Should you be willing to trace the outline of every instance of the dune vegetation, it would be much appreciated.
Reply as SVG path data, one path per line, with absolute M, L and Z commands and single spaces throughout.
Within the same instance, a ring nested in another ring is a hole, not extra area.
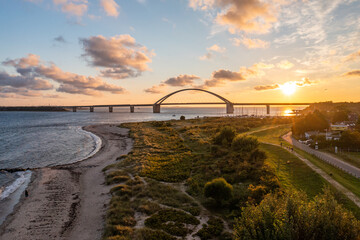
M 247 216 L 252 208 L 259 216 L 263 213 L 257 207 L 271 207 L 275 198 L 283 196 L 296 197 L 301 195 L 302 203 L 312 203 L 325 198 L 321 196 L 315 197 L 324 182 L 316 176 L 308 180 L 311 187 L 311 181 L 320 181 L 315 191 L 311 191 L 305 180 L 298 181 L 282 173 L 286 167 L 277 168 L 276 154 L 269 155 L 270 149 L 261 145 L 255 137 L 245 135 L 244 133 L 267 126 L 275 127 L 288 125 L 291 120 L 284 118 L 228 118 L 224 117 L 158 122 L 129 123 L 120 125 L 130 129 L 130 135 L 134 140 L 133 150 L 127 156 L 119 156 L 118 162 L 105 168 L 106 183 L 112 186 L 111 192 L 112 198 L 107 213 L 104 239 L 255 239 L 243 232 L 242 227 L 253 220 Z M 344 228 L 348 227 L 348 221 L 357 224 L 351 236 L 356 235 L 358 221 L 353 216 L 351 212 L 344 209 L 334 200 L 331 204 L 335 204 L 338 213 L 343 212 L 345 217 L 337 216 L 332 219 L 344 221 Z M 269 233 L 275 239 L 281 228 L 277 232 Z M 287 200 L 280 200 L 285 203 L 279 207 L 286 208 Z M 326 215 L 321 215 L 318 219 L 326 219 Z M 288 191 L 295 194 L 286 194 Z M 288 225 L 287 231 L 291 230 Z

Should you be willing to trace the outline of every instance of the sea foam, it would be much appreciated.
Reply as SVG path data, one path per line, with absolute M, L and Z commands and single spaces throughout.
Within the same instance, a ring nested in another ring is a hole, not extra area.
M 2 192 L 0 189 L 0 200 L 2 200 L 6 198 L 11 194 L 14 192 L 26 182 L 30 179 L 31 175 L 31 171 L 26 171 L 22 172 L 18 172 L 18 178 L 11 184 L 2 189 Z

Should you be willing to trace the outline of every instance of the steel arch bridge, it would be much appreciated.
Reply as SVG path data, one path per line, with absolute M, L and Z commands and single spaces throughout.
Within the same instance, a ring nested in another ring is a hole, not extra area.
M 224 102 L 225 105 L 226 103 L 226 113 L 229 114 L 233 114 L 234 112 L 234 105 L 232 102 L 225 98 L 217 94 L 203 89 L 194 88 L 190 88 L 188 89 L 182 89 L 171 93 L 163 97 L 154 103 L 153 108 L 153 112 L 156 113 L 160 113 L 160 108 L 161 104 L 170 97 L 178 93 L 185 91 L 199 91 L 207 93 L 217 97 L 218 98 Z M 189 103 L 192 104 L 215 104 L 213 103 Z M 179 103 L 180 106 L 183 103 Z

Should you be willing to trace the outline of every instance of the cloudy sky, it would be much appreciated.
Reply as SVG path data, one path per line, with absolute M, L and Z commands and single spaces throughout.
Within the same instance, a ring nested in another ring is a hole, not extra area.
M 194 87 L 210 90 L 223 96 L 234 102 L 303 102 L 326 101 L 360 101 L 360 1 L 353 0 L 69 0 L 0 0 L 0 105 L 40 105 L 150 103 L 175 90 Z

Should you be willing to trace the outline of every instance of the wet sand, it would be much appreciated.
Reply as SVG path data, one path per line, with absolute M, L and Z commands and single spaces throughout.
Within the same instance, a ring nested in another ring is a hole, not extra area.
M 112 125 L 96 125 L 83 128 L 97 135 L 102 139 L 102 146 L 98 153 L 86 160 L 73 164 L 56 167 L 38 169 L 33 171 L 32 179 L 28 187 L 29 194 L 28 198 L 23 196 L 13 212 L 0 227 L 0 239 L 5 239 L 10 240 L 14 239 L 21 240 L 74 239 L 78 240 L 101 239 L 104 226 L 104 221 L 107 205 L 110 201 L 109 186 L 104 184 L 105 180 L 102 169 L 108 165 L 116 162 L 116 158 L 129 152 L 132 147 L 132 141 L 128 136 L 128 130 L 119 128 Z

